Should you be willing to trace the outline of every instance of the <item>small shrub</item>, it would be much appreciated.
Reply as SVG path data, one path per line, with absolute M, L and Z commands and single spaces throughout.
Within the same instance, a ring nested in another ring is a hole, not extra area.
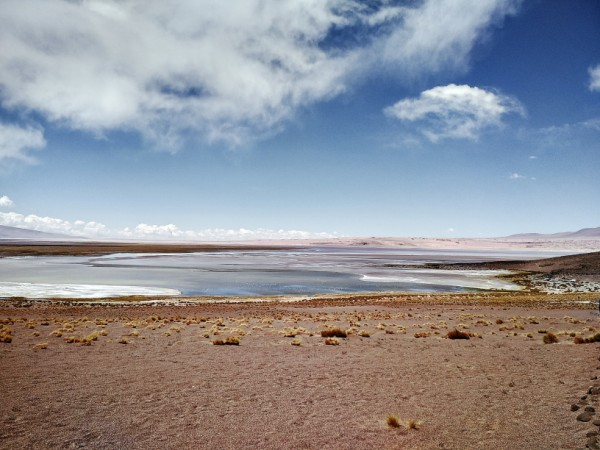
M 333 329 L 322 330 L 321 332 L 321 336 L 327 338 L 345 338 L 348 336 L 347 335 L 346 331 L 342 330 L 339 328 L 331 328 Z
M 446 337 L 449 339 L 470 339 L 470 337 L 469 333 L 460 331 L 456 329 L 455 329 L 448 332 Z
M 417 430 L 421 427 L 422 423 L 421 421 L 413 419 L 409 419 L 406 424 L 407 428 Z
M 499 318 L 497 319 L 496 319 L 495 323 L 499 325 L 504 323 L 505 322 L 501 319 Z
M 390 329 L 386 329 L 385 332 L 385 334 L 393 334 L 395 333 L 394 330 Z
M 544 335 L 543 340 L 544 344 L 549 344 L 558 343 L 559 341 L 558 337 L 554 334 L 552 333 L 548 333 Z
M 291 341 L 291 345 L 298 346 L 300 346 L 302 342 L 302 339 L 297 337 L 296 337 Z
M 387 417 L 386 422 L 389 428 L 399 428 L 401 424 L 400 425 L 400 421 L 398 417 L 392 414 L 389 414 Z
M 129 344 L 129 341 L 123 337 L 118 340 L 118 343 L 123 344 Z
M 574 342 L 576 344 L 592 343 L 596 342 L 600 342 L 600 333 L 599 333 L 587 338 L 583 338 L 579 336 L 575 337 Z
M 361 337 L 367 337 L 367 338 L 371 336 L 370 333 L 366 330 L 360 330 L 359 335 Z
M 429 332 L 422 331 L 424 332 L 416 332 L 414 335 L 415 338 L 426 338 L 430 336 L 432 334 Z
M 36 350 L 43 349 L 47 349 L 48 347 L 48 343 L 46 342 L 42 342 L 44 343 L 39 343 L 33 346 L 33 349 Z

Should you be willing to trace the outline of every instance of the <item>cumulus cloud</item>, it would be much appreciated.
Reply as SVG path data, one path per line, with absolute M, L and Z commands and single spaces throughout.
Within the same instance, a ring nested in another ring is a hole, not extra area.
M 399 7 L 384 0 L 366 3 L 358 0 L 232 0 L 224 2 L 205 0 L 179 0 L 174 4 L 156 0 L 101 1 L 97 0 L 4 0 L 0 6 L 0 103 L 7 110 L 35 112 L 51 123 L 100 135 L 113 130 L 137 131 L 161 148 L 175 149 L 187 135 L 201 136 L 211 141 L 225 141 L 234 146 L 278 130 L 299 109 L 345 92 L 359 72 L 383 69 L 404 76 L 450 68 L 463 70 L 473 46 L 496 23 L 516 10 L 521 0 L 424 0 Z M 344 35 L 355 39 L 343 39 L 343 46 L 334 37 Z
M 87 222 L 79 220 L 72 222 L 56 218 L 39 216 L 33 214 L 25 215 L 13 212 L 7 213 L 0 213 L 0 225 L 24 228 L 39 231 L 66 234 L 82 237 L 100 237 L 109 235 L 109 231 L 105 225 L 95 222 Z
M 6 195 L 2 195 L 1 197 L 0 195 L 0 207 L 9 207 L 13 205 L 14 204 L 12 200 L 7 196 Z
M 452 84 L 445 86 L 440 86 L 424 91 L 416 98 L 409 98 L 401 100 L 384 110 L 386 115 L 404 122 L 419 122 L 420 130 L 430 141 L 435 142 L 447 138 L 454 138 L 476 140 L 484 130 L 501 125 L 503 116 L 510 113 L 524 114 L 524 108 L 516 99 L 476 87 Z
M 303 239 L 330 238 L 337 237 L 337 234 L 325 233 L 315 233 L 297 230 L 276 230 L 261 228 L 253 230 L 241 228 L 239 229 L 207 229 L 198 231 L 188 230 L 181 230 L 175 224 L 161 225 L 138 224 L 135 228 L 131 229 L 127 228 L 117 233 L 121 238 L 144 239 L 175 240 L 210 241 L 248 240 L 269 239 Z
M 18 160 L 31 163 L 34 159 L 28 152 L 31 150 L 37 150 L 45 147 L 46 142 L 40 129 L 32 127 L 22 127 L 10 124 L 0 122 L 0 163 L 4 163 L 8 160 Z
M 0 225 L 29 229 L 39 231 L 66 234 L 79 237 L 115 239 L 156 240 L 203 241 L 251 240 L 264 239 L 309 239 L 338 237 L 336 233 L 311 232 L 296 230 L 276 230 L 261 228 L 253 230 L 247 229 L 227 229 L 183 230 L 173 224 L 162 225 L 140 224 L 135 227 L 118 230 L 112 230 L 102 223 L 82 220 L 71 221 L 50 217 L 44 217 L 31 214 L 25 215 L 14 212 L 4 213 L 0 211 Z
M 600 64 L 595 67 L 589 69 L 590 80 L 589 83 L 589 89 L 593 91 L 600 91 Z

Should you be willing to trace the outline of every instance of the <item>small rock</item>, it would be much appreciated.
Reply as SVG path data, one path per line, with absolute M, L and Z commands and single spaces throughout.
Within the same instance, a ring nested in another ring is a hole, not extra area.
M 586 412 L 588 412 L 592 414 L 595 414 L 595 408 L 592 406 L 586 406 L 584 410 Z
M 570 408 L 572 412 L 579 410 L 580 408 L 579 406 L 575 404 L 571 404 L 571 408 Z
M 596 419 L 592 422 L 594 424 L 592 425 L 600 426 L 600 419 Z
M 596 437 L 590 437 L 587 442 L 587 448 L 593 450 L 600 450 L 600 445 L 599 445 Z
M 581 397 L 581 400 L 586 400 L 587 399 L 587 395 L 585 395 Z
M 600 393 L 600 387 L 590 387 L 590 389 L 588 391 L 589 394 L 594 395 L 599 395 Z
M 597 380 L 598 378 L 599 377 L 595 375 L 590 378 L 592 380 Z
M 592 414 L 588 412 L 583 412 L 577 416 L 576 420 L 583 422 L 587 422 L 591 421 L 592 417 Z
M 512 380 L 509 384 L 509 387 L 515 387 L 515 384 Z
M 586 437 L 597 437 L 598 435 L 598 431 L 594 430 L 590 431 L 586 433 Z

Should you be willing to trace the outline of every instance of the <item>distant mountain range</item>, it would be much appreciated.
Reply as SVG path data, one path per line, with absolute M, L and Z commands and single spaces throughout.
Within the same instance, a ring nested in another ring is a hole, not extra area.
M 516 234 L 508 236 L 508 238 L 515 239 L 600 239 L 600 226 L 595 228 L 586 228 L 573 232 L 564 232 L 551 234 L 529 233 Z
M 80 240 L 81 238 L 63 234 L 44 232 L 22 228 L 13 227 L 0 225 L 0 240 L 38 241 L 59 240 Z

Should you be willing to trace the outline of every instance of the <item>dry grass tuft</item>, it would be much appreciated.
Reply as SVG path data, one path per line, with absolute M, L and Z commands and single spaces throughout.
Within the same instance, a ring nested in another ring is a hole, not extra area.
M 298 337 L 296 337 L 291 341 L 291 345 L 296 346 L 300 346 L 302 342 L 302 339 Z
M 12 329 L 9 327 L 2 325 L 0 325 L 0 343 L 11 343 L 12 341 Z
M 240 340 L 238 337 L 234 336 L 230 336 L 225 339 L 217 339 L 210 342 L 214 345 L 236 345 L 236 346 L 240 344 Z
M 426 338 L 430 336 L 432 334 L 429 332 L 424 331 L 420 332 L 416 332 L 414 335 L 415 338 Z
M 46 342 L 42 342 L 44 343 L 39 343 L 33 346 L 33 349 L 36 350 L 43 349 L 47 349 L 49 344 Z
M 346 338 L 347 336 L 347 332 L 337 327 L 335 328 L 327 329 L 321 331 L 321 336 L 327 338 Z
M 406 421 L 406 426 L 408 429 L 412 429 L 417 430 L 421 427 L 422 423 L 421 421 L 413 419 L 410 419 Z
M 469 333 L 460 331 L 456 329 L 449 331 L 446 336 L 449 339 L 470 339 L 470 335 Z
M 327 345 L 338 345 L 340 344 L 340 340 L 338 338 L 334 337 L 327 337 L 324 342 Z
M 389 414 L 386 419 L 386 424 L 387 422 L 388 427 L 393 428 L 398 428 L 401 426 L 400 421 L 398 417 L 392 414 Z
M 371 336 L 369 332 L 366 330 L 360 330 L 360 332 L 358 333 L 360 337 L 367 337 L 367 338 Z
M 559 341 L 558 337 L 554 334 L 552 333 L 548 333 L 544 335 L 543 340 L 544 344 L 551 344 L 558 343 Z
M 579 336 L 575 337 L 574 342 L 576 344 L 592 343 L 596 342 L 600 342 L 600 333 L 599 333 L 587 338 L 583 338 Z

